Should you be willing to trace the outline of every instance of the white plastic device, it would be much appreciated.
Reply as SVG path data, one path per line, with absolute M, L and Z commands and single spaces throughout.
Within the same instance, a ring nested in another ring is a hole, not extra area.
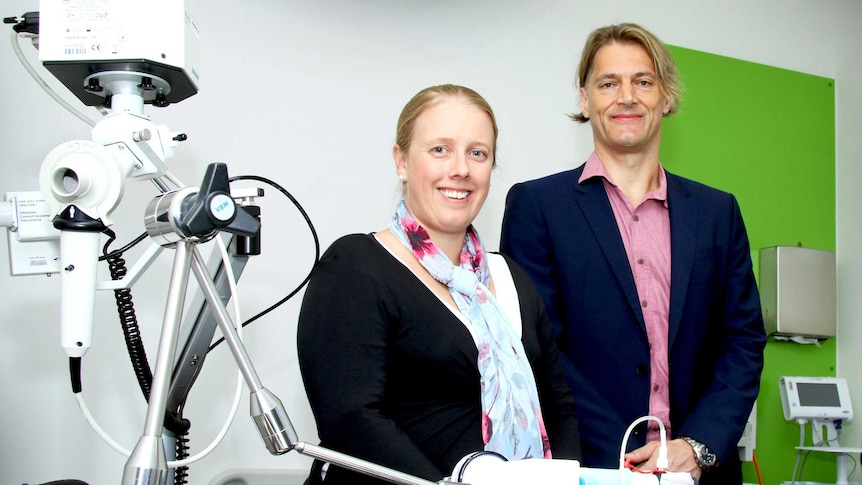
M 466 455 L 456 465 L 446 483 L 468 483 L 474 485 L 516 485 L 538 483 L 547 485 L 693 485 L 693 480 L 688 473 L 666 473 L 659 475 L 648 473 L 638 473 L 627 470 L 592 468 L 581 467 L 578 461 L 561 459 L 529 459 L 508 461 L 496 453 L 482 451 Z
M 54 213 L 40 191 L 26 191 L 24 192 L 9 192 L 5 194 L 5 203 L 0 209 L 0 227 L 7 227 L 7 239 L 9 248 L 10 270 L 13 276 L 59 273 L 60 267 L 60 232 L 52 226 L 51 221 Z
M 178 102 L 196 93 L 199 85 L 199 34 L 197 25 L 185 9 L 185 2 L 181 0 L 151 0 L 147 2 L 130 2 L 126 0 L 65 0 L 61 2 L 53 0 L 40 0 L 40 33 L 39 60 L 86 105 L 97 106 L 103 104 L 105 96 L 88 89 L 91 75 L 99 75 L 102 87 L 110 90 L 105 81 L 132 71 L 147 73 L 152 81 L 151 95 L 162 94 L 169 103 Z
M 528 459 L 507 461 L 503 456 L 491 452 L 481 451 L 464 456 L 455 466 L 451 478 L 454 483 L 468 483 L 474 485 L 499 485 L 521 483 L 542 483 L 547 485 L 564 484 L 576 484 L 580 482 L 580 466 L 578 460 L 562 460 Z
M 846 379 L 837 377 L 816 377 L 782 376 L 779 381 L 780 393 L 785 420 L 814 420 L 837 419 L 848 421 L 852 419 L 853 413 L 848 386 Z
M 463 457 L 455 466 L 446 483 L 469 483 L 473 485 L 518 485 L 526 483 L 541 483 L 545 485 L 567 485 L 571 484 L 590 485 L 693 485 L 694 481 L 689 473 L 681 472 L 667 472 L 668 462 L 664 423 L 654 416 L 644 416 L 631 423 L 624 435 L 620 452 L 620 469 L 608 469 L 581 467 L 577 460 L 555 459 L 530 459 L 509 461 L 498 453 L 486 451 L 474 452 Z M 656 467 L 663 471 L 660 475 L 649 473 L 640 473 L 626 469 L 624 459 L 626 444 L 631 433 L 638 424 L 647 420 L 653 420 L 658 422 L 661 429 L 661 443 Z

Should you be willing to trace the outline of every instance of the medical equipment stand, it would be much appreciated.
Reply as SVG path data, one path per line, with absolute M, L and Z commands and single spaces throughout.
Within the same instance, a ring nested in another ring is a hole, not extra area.
M 144 431 L 124 468 L 123 484 L 165 484 L 167 477 L 167 462 L 162 441 L 162 422 L 166 407 L 172 370 L 190 269 L 194 272 L 210 308 L 215 314 L 220 327 L 251 392 L 253 418 L 267 446 L 272 451 L 288 445 L 279 441 L 281 436 L 290 436 L 293 430 L 284 428 L 286 416 L 280 401 L 261 385 L 244 348 L 239 342 L 236 331 L 229 323 L 224 305 L 218 297 L 214 284 L 196 247 L 198 243 L 211 239 L 220 230 L 248 236 L 256 234 L 259 228 L 259 222 L 243 210 L 237 210 L 229 191 L 226 165 L 213 164 L 208 167 L 201 189 L 187 188 L 163 194 L 154 200 L 148 208 L 145 223 L 149 235 L 165 247 L 174 247 L 176 251 L 166 303 L 164 319 L 155 366 Z
M 800 454 L 804 452 L 822 452 L 835 454 L 837 472 L 835 485 L 862 485 L 862 482 L 848 482 L 849 477 L 847 463 L 848 455 L 862 453 L 862 448 L 846 447 L 837 445 L 838 437 L 838 432 L 834 420 L 819 420 L 815 419 L 811 420 L 812 436 L 821 436 L 821 441 L 827 444 L 822 446 L 796 446 L 795 448 Z M 797 481 L 786 481 L 781 485 L 834 485 L 819 482 Z M 822 435 L 817 430 L 825 427 L 827 431 L 826 439 L 822 439 Z M 799 423 L 802 427 L 802 442 L 804 442 L 804 423 Z
M 163 246 L 176 248 L 149 401 L 143 433 L 125 465 L 122 484 L 127 485 L 165 485 L 168 473 L 166 455 L 162 440 L 162 422 L 166 407 L 189 273 L 193 273 L 201 289 L 209 309 L 219 326 L 250 392 L 252 418 L 270 454 L 280 455 L 294 449 L 303 454 L 392 482 L 405 485 L 431 485 L 435 483 L 317 446 L 300 442 L 281 401 L 263 386 L 244 347 L 241 342 L 206 265 L 197 248 L 197 244 L 212 239 L 220 230 L 247 236 L 256 235 L 260 223 L 244 211 L 236 209 L 229 192 L 226 165 L 213 163 L 208 168 L 200 189 L 186 188 L 163 194 L 150 202 L 145 223 L 149 235 Z

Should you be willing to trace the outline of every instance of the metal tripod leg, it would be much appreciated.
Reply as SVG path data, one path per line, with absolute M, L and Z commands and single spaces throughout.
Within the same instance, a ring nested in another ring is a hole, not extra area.
M 165 450 L 161 440 L 163 421 L 179 329 L 183 310 L 194 243 L 183 240 L 177 243 L 158 351 L 149 398 L 148 410 L 143 433 L 127 461 L 123 473 L 123 485 L 164 485 L 168 474 Z
M 290 450 L 297 439 L 296 433 L 280 400 L 263 386 L 244 347 L 239 339 L 236 329 L 230 322 L 227 311 L 222 300 L 219 296 L 203 260 L 198 251 L 193 251 L 192 268 L 204 295 L 229 347 L 251 393 L 251 415 L 268 450 L 273 454 L 282 454 Z

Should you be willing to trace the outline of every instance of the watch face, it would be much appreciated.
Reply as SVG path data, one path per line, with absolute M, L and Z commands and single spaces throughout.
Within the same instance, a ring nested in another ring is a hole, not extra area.
M 708 467 L 714 465 L 716 461 L 716 455 L 708 449 L 705 446 L 700 456 L 703 465 Z

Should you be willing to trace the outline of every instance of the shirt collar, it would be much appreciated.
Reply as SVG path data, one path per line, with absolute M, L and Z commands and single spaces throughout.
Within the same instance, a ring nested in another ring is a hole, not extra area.
M 616 188 L 618 187 L 611 178 L 607 169 L 594 150 L 587 161 L 577 183 L 581 184 L 588 180 L 595 178 L 603 179 L 606 183 Z M 659 188 L 646 194 L 645 200 L 649 199 L 653 199 L 661 201 L 667 206 L 667 180 L 665 171 L 660 162 L 658 169 L 659 179 Z

